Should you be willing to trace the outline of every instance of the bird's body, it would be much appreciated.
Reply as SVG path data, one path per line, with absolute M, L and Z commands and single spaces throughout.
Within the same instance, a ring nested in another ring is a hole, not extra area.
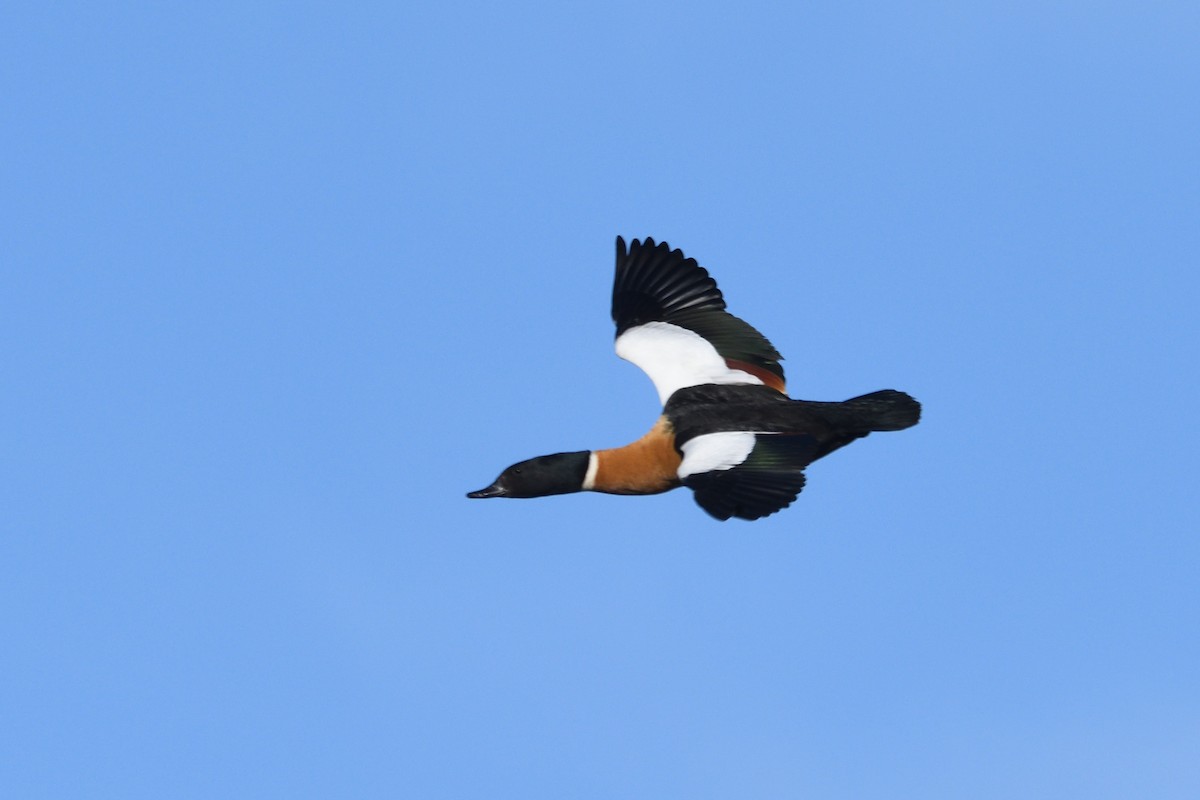
M 884 390 L 842 402 L 793 401 L 786 393 L 780 355 L 763 335 L 744 321 L 725 312 L 724 298 L 705 269 L 663 243 L 633 241 L 629 251 L 619 236 L 612 311 L 617 328 L 616 352 L 643 369 L 651 378 L 665 407 L 647 435 L 624 447 L 544 456 L 511 466 L 490 486 L 469 497 L 532 497 L 589 490 L 615 494 L 655 494 L 683 485 L 693 489 L 697 502 L 715 518 L 758 519 L 788 506 L 804 486 L 803 469 L 813 461 L 873 431 L 901 430 L 919 422 L 920 404 L 902 392 Z

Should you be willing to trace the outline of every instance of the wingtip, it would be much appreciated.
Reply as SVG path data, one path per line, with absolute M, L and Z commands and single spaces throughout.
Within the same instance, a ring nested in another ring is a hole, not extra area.
M 637 252 L 642 249 L 651 250 L 658 248 L 665 248 L 669 251 L 669 246 L 664 242 L 657 242 L 654 237 L 647 236 L 640 239 L 636 237 L 630 239 L 628 247 L 626 245 L 626 241 L 620 234 L 616 238 L 617 251 L 619 255 L 623 256 Z

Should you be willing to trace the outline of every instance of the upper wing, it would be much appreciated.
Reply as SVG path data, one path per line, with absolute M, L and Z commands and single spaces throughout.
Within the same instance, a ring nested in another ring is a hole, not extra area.
M 623 238 L 617 237 L 616 273 L 613 290 L 612 316 L 616 326 L 616 354 L 642 368 L 653 381 L 663 404 L 678 389 L 703 383 L 764 384 L 784 393 L 785 385 L 780 355 L 768 340 L 751 325 L 725 311 L 726 305 L 714 279 L 694 259 L 686 258 L 681 251 L 647 237 L 643 243 L 635 238 L 627 252 Z
M 683 484 L 694 490 L 694 499 L 708 513 L 721 521 L 733 517 L 754 521 L 791 505 L 805 484 L 804 467 L 813 460 L 817 450 L 817 442 L 813 436 L 752 432 L 718 432 L 694 437 L 682 444 L 683 459 L 678 469 L 678 475 Z

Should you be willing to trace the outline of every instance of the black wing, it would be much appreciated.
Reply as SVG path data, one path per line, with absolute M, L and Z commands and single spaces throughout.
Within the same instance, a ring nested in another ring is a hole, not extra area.
M 694 491 L 694 499 L 710 515 L 722 521 L 734 517 L 753 521 L 785 508 L 794 501 L 805 484 L 804 467 L 813 460 L 818 450 L 816 438 L 806 435 L 756 434 L 752 451 L 742 462 L 732 467 L 691 474 L 683 478 L 683 483 Z M 686 469 L 688 456 L 699 455 L 688 446 L 681 471 Z M 697 448 L 705 448 L 705 436 L 691 440 Z
M 627 251 L 623 238 L 617 237 L 616 271 L 613 288 L 612 313 L 618 339 L 629 330 L 653 322 L 668 323 L 693 332 L 707 340 L 731 369 L 744 371 L 781 392 L 785 390 L 784 371 L 779 362 L 783 358 L 764 335 L 749 324 L 726 311 L 726 303 L 714 279 L 694 259 L 685 257 L 681 250 L 671 248 L 665 242 L 656 244 L 651 237 L 641 241 L 634 239 Z M 631 358 L 658 384 L 659 377 L 644 359 Z

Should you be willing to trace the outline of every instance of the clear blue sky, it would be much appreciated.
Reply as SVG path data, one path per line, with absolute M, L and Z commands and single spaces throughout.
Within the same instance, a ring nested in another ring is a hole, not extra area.
M 1192 3 L 462 4 L 15 4 L 1 14 L 0 194 L 0 796 L 16 798 L 1194 798 L 1200 795 L 1200 523 L 1196 495 L 1200 176 L 1200 14 Z M 615 235 L 667 239 L 713 271 L 732 307 L 780 347 L 795 396 L 833 400 L 891 386 L 921 399 L 926 419 L 912 431 L 874 436 L 811 467 L 807 489 L 789 510 L 755 524 L 711 521 L 684 491 L 648 498 L 577 495 L 522 502 L 465 500 L 510 462 L 543 453 L 620 445 L 641 435 L 659 410 L 651 382 L 612 353 L 609 293 Z

